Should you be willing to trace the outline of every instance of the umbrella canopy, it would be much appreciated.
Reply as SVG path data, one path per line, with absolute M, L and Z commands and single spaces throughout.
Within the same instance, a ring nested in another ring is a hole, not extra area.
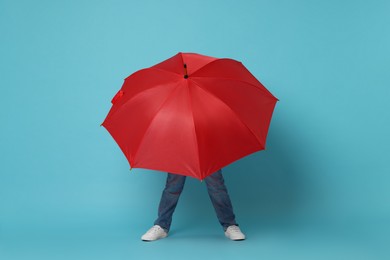
M 266 139 L 273 111 L 278 99 L 271 94 L 245 67 L 241 62 L 225 58 L 221 59 L 193 53 L 180 53 L 154 66 L 137 71 L 125 79 L 122 87 L 112 100 L 113 104 L 107 116 L 102 124 L 112 136 L 117 143 L 128 160 L 131 168 L 144 168 L 168 172 L 197 178 L 202 180 L 219 169 L 249 154 L 265 149 Z

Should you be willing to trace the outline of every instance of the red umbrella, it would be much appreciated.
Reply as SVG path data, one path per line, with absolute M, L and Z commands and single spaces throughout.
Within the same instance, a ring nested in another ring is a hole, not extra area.
M 221 59 L 192 53 L 178 53 L 178 54 L 152 67 L 140 70 L 126 78 L 122 87 L 112 100 L 113 104 L 107 116 L 102 124 L 109 132 L 115 140 L 128 160 L 131 168 L 144 168 L 168 172 L 203 179 L 223 167 L 249 154 L 265 149 L 266 139 L 273 111 L 278 100 L 247 70 L 241 62 L 225 58 Z

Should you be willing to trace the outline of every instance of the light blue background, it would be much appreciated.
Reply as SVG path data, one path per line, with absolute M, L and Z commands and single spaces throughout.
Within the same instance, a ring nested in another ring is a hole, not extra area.
M 311 1 L 307 0 L 217 1 L 82 1 L 34 1 L 0 0 L 0 175 L 0 259 L 158 259 L 211 259 L 218 256 L 227 259 L 320 259 L 388 259 L 390 207 L 389 172 L 390 92 L 390 1 Z M 170 238 L 153 243 L 141 243 L 140 236 L 153 224 L 166 174 L 138 169 L 130 171 L 127 161 L 107 131 L 100 126 L 110 107 L 110 100 L 121 86 L 124 78 L 139 69 L 153 65 L 180 51 L 200 53 L 218 57 L 230 57 L 241 61 L 279 99 L 270 128 L 267 149 L 247 157 L 225 168 L 224 173 L 239 223 L 248 238 L 245 242 L 231 242 L 225 238 L 216 218 L 203 183 L 189 178 L 175 214 Z

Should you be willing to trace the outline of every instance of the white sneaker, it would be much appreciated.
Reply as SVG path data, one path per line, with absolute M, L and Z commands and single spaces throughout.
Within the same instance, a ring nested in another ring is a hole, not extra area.
M 225 232 L 225 236 L 230 239 L 236 241 L 240 240 L 244 240 L 245 238 L 245 236 L 241 231 L 239 227 L 235 225 L 232 225 L 228 227 Z
M 153 241 L 167 237 L 167 235 L 168 235 L 166 231 L 158 225 L 155 225 L 147 231 L 141 238 L 144 241 Z

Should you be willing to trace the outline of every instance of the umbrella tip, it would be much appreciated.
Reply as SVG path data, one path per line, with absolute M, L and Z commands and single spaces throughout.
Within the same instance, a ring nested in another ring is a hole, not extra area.
M 185 62 L 184 64 L 184 74 L 185 72 L 184 78 L 187 79 L 188 77 L 187 66 Z

